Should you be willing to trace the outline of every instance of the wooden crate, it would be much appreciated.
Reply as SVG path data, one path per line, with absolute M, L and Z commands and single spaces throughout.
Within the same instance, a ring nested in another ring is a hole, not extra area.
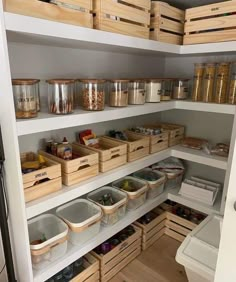
M 49 20 L 75 25 L 91 28 L 93 27 L 93 16 L 91 12 L 92 10 L 92 0 L 54 0 L 63 4 L 59 5 L 61 6 L 50 3 L 43 2 L 38 0 L 5 0 L 5 11 L 18 14 Z
M 86 269 L 83 271 L 71 280 L 69 281 L 72 282 L 97 282 L 101 281 L 99 279 L 100 274 L 99 273 L 99 262 L 92 254 L 88 253 L 83 258 L 83 267 Z
M 168 43 L 181 45 L 183 42 L 184 27 L 185 13 L 184 11 L 176 8 L 166 3 L 158 1 L 152 1 L 151 10 L 151 14 L 150 35 L 150 39 Z
M 94 0 L 94 11 L 95 15 L 94 22 L 94 28 L 105 31 L 116 33 L 120 33 L 126 35 L 139 37 L 144 38 L 149 38 L 150 11 L 151 4 L 151 0 L 140 0 L 136 1 L 130 0 L 117 1 L 111 0 Z
M 100 262 L 100 276 L 101 282 L 105 282 L 108 281 L 114 276 L 122 269 L 134 259 L 141 253 L 141 229 L 136 226 L 132 225 L 134 226 L 136 232 L 125 240 L 108 253 L 104 255 L 98 255 L 97 253 L 93 252 L 92 253 Z
M 62 188 L 61 165 L 53 161 L 46 157 L 44 157 L 47 167 L 39 170 L 22 175 L 24 191 L 25 199 L 25 203 L 42 197 L 59 190 Z M 33 160 L 37 160 L 38 156 L 31 152 L 26 153 L 22 153 L 20 157 L 21 157 L 21 163 L 27 160 L 33 156 Z M 38 181 L 46 180 L 44 179 L 49 179 L 43 183 L 37 184 Z
M 216 42 L 231 41 L 236 40 L 236 20 L 235 16 L 236 10 L 236 0 L 226 1 L 214 4 L 188 9 L 186 10 L 186 14 L 185 19 L 186 19 L 184 31 L 185 31 L 184 40 L 184 44 L 190 44 L 207 43 Z
M 92 147 L 88 147 L 92 150 L 98 153 L 99 155 L 99 168 L 100 172 L 104 172 L 108 171 L 125 164 L 127 161 L 127 145 L 122 143 L 117 140 L 113 140 L 105 137 L 99 137 L 99 141 L 100 145 L 105 149 L 97 149 Z
M 72 144 L 72 150 L 80 155 L 81 155 L 81 157 L 71 160 L 67 161 L 60 158 L 51 154 L 41 151 L 39 153 L 48 158 L 57 162 L 61 164 L 62 174 L 62 181 L 64 185 L 68 186 L 76 184 L 91 178 L 92 177 L 96 176 L 99 172 L 99 168 L 98 153 L 95 152 L 84 146 L 83 146 L 76 144 Z

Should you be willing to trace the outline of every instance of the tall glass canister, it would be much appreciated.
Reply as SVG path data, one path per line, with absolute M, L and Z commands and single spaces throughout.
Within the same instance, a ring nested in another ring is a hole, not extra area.
M 231 66 L 231 74 L 229 84 L 229 89 L 228 93 L 229 91 L 228 102 L 230 104 L 236 104 L 236 62 L 233 62 Z
M 209 63 L 205 65 L 203 77 L 203 82 L 202 97 L 202 101 L 205 102 L 213 102 L 214 86 L 215 78 L 216 64 L 214 63 Z
M 230 71 L 230 63 L 226 62 L 222 62 L 224 63 L 219 63 L 217 64 L 216 73 L 216 82 L 215 91 L 214 102 L 217 103 L 226 103 L 227 101 L 227 92 L 229 79 Z
M 193 80 L 192 97 L 192 101 L 201 101 L 202 99 L 202 88 L 203 78 L 204 68 L 205 64 L 201 63 L 195 63 L 194 66 L 194 76 Z

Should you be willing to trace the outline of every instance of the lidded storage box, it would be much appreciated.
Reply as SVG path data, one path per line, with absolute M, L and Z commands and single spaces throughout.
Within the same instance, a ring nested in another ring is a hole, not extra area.
M 84 199 L 80 199 L 73 201 L 64 205 L 56 209 L 56 214 L 66 222 L 69 227 L 69 240 L 72 244 L 77 245 L 82 245 L 87 241 L 91 239 L 99 233 L 100 229 L 102 215 L 102 211 L 100 207 L 91 202 Z
M 112 107 L 126 107 L 128 104 L 128 84 L 129 80 L 114 80 L 110 81 L 109 105 Z
M 143 80 L 134 80 L 129 82 L 128 99 L 129 104 L 136 105 L 141 105 L 145 103 L 146 98 L 145 81 Z

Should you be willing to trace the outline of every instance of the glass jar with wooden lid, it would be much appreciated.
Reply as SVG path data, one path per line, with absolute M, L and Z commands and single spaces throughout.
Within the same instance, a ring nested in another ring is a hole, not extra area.
M 217 64 L 216 73 L 216 80 L 215 93 L 214 102 L 217 103 L 226 103 L 227 99 L 227 89 L 229 80 L 230 70 L 230 63 L 228 62 L 222 62 L 224 63 L 219 63 Z
M 175 79 L 174 84 L 173 95 L 173 99 L 177 99 L 181 100 L 186 99 L 188 98 L 189 90 L 189 79 Z
M 143 79 L 136 79 L 134 80 L 130 80 L 129 84 L 128 97 L 128 103 L 132 105 L 140 105 L 145 103 L 146 97 L 145 80 Z
M 236 62 L 233 62 L 231 66 L 231 75 L 229 85 L 229 90 L 228 103 L 231 104 L 236 104 Z
M 203 77 L 205 64 L 203 63 L 195 63 L 194 66 L 194 76 L 193 80 L 192 97 L 192 101 L 201 101 L 202 99 L 202 89 Z
M 213 102 L 214 85 L 215 79 L 216 64 L 214 63 L 206 63 L 205 66 L 203 76 L 202 95 L 202 101 L 205 102 Z
M 147 79 L 146 84 L 146 102 L 151 103 L 156 103 L 160 102 L 161 98 L 162 80 L 163 79 L 157 78 L 153 78 L 151 79 Z
M 38 95 L 39 95 L 38 90 L 38 84 L 40 80 L 36 79 L 13 79 L 12 82 L 15 110 L 17 120 L 18 119 L 22 119 L 33 118 L 37 116 L 38 109 L 37 108 L 37 102 L 39 98 Z
M 128 86 L 129 80 L 125 79 L 119 79 L 117 80 L 112 80 L 110 81 L 109 100 L 109 105 L 112 107 L 126 107 L 128 104 Z

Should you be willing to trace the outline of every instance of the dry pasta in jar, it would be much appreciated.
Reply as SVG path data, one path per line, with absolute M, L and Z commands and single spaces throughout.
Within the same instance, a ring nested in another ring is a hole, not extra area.
M 229 78 L 230 70 L 230 63 L 219 63 L 217 64 L 216 73 L 216 82 L 215 93 L 214 102 L 217 103 L 226 103 L 227 99 L 227 90 Z
M 202 88 L 203 78 L 204 68 L 205 64 L 201 63 L 195 63 L 194 70 L 193 86 L 192 93 L 192 101 L 201 101 L 202 99 Z
M 205 65 L 203 77 L 203 83 L 202 94 L 203 96 L 202 101 L 205 102 L 213 102 L 214 85 L 215 77 L 215 73 L 216 67 L 215 63 L 209 63 Z
M 228 103 L 231 104 L 236 104 L 236 62 L 234 63 L 232 63 L 232 67 L 231 76 L 229 84 L 229 90 Z

